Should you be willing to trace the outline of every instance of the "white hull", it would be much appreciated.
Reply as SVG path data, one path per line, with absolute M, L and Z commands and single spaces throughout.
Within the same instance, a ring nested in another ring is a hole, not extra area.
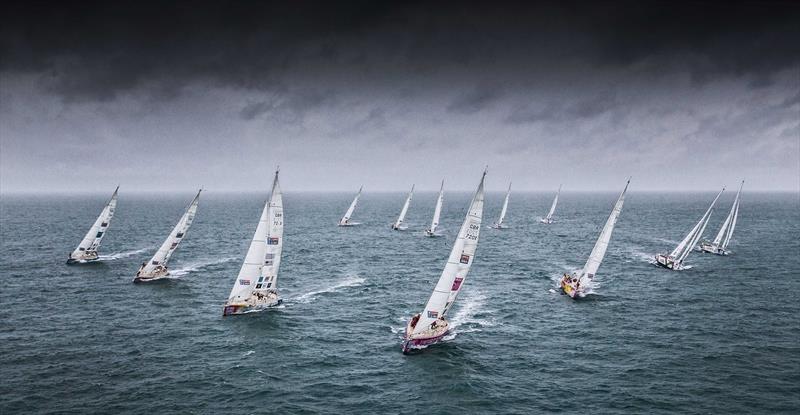
M 718 255 L 728 255 L 729 253 L 728 251 L 722 248 L 717 245 L 709 243 L 703 243 L 699 248 L 699 250 L 703 252 L 710 253 Z
M 361 223 L 357 222 L 350 222 L 346 223 L 339 223 L 338 226 L 341 227 L 352 227 L 361 225 Z
M 661 266 L 661 267 L 677 271 L 685 269 L 685 266 L 681 262 L 677 262 L 673 257 L 663 254 L 659 254 L 655 256 L 655 265 Z
M 541 220 L 540 218 L 540 222 L 546 224 L 550 224 L 554 223 L 553 219 L 542 218 Z
M 426 237 L 439 237 L 444 236 L 441 234 L 436 232 L 432 232 L 428 229 L 426 229 L 424 233 Z
M 223 316 L 238 315 L 262 311 L 282 305 L 283 300 L 278 297 L 276 293 L 271 293 L 260 298 L 253 296 L 243 303 L 226 303 L 223 310 Z
M 394 224 L 390 225 L 390 226 L 392 230 L 400 231 L 404 231 L 408 229 L 408 227 L 406 226 L 398 226 Z
M 509 227 L 505 225 L 501 224 L 495 224 L 497 223 L 490 225 L 490 228 L 495 229 L 509 229 Z

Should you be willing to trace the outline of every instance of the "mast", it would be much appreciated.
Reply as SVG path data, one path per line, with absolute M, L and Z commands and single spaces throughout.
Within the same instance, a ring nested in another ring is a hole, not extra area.
M 412 187 L 410 192 L 404 204 L 400 214 L 394 226 L 395 228 L 399 228 L 402 224 L 404 220 L 411 201 L 413 196 L 414 188 L 415 185 L 412 184 Z
M 358 193 L 357 194 L 351 203 L 343 218 L 340 220 L 340 224 L 344 224 L 348 222 L 350 219 L 353 213 L 359 199 L 361 195 L 363 187 L 363 184 L 359 189 Z
M 107 229 L 114 214 L 117 202 L 119 185 L 117 186 L 110 199 L 105 206 L 98 217 L 80 243 L 77 248 L 73 251 L 72 255 L 81 255 L 85 252 L 89 252 L 96 251 L 105 235 Z
M 509 182 L 508 190 L 507 191 L 501 211 L 500 216 L 496 224 L 499 226 L 502 225 L 506 214 L 511 190 L 511 182 Z
M 740 198 L 740 194 L 744 183 L 743 179 L 737 192 L 734 202 L 734 205 L 729 216 L 732 216 L 732 220 L 726 236 L 722 245 L 722 249 L 726 249 L 729 243 L 733 233 L 737 220 L 739 210 Z
M 255 288 L 256 280 L 260 275 L 266 254 L 266 241 L 269 230 L 269 224 L 270 218 L 269 213 L 271 197 L 265 203 L 260 218 L 244 261 L 229 296 L 229 302 L 240 302 L 246 300 Z M 273 186 L 274 187 L 278 179 L 278 171 L 276 171 Z
M 612 234 L 614 228 L 622 209 L 626 192 L 630 182 L 629 177 L 623 190 L 618 198 L 596 243 L 580 275 L 580 279 L 586 277 L 591 280 L 597 272 L 607 250 Z
M 254 290 L 262 290 L 270 292 L 277 292 L 277 281 L 282 252 L 284 220 L 283 214 L 282 193 L 279 183 L 278 176 L 278 171 L 276 171 L 271 193 L 269 204 L 268 222 L 268 229 L 266 241 L 266 248 L 260 275 Z
M 460 290 L 472 264 L 477 246 L 482 218 L 484 199 L 484 183 L 486 172 L 485 170 L 456 239 L 445 267 L 414 329 L 413 335 L 426 330 L 432 322 L 446 314 Z
M 169 259 L 176 249 L 178 245 L 183 239 L 185 235 L 192 223 L 196 213 L 199 201 L 199 197 L 202 189 L 200 189 L 188 207 L 186 211 L 182 216 L 169 235 L 151 259 L 142 270 L 145 274 L 153 272 L 159 265 L 166 267 L 167 263 Z
M 550 209 L 546 217 L 547 220 L 549 221 L 552 217 L 556 208 L 560 193 L 560 192 L 562 185 L 559 185 L 559 187 Z
M 724 187 L 717 195 L 705 213 L 699 221 L 679 244 L 670 254 L 672 258 L 679 258 L 675 261 L 679 262 L 686 258 L 696 242 L 696 236 L 698 235 L 698 231 L 702 234 L 701 228 L 703 228 L 717 200 L 725 189 Z
M 440 215 L 443 202 L 443 186 L 444 180 L 442 180 L 439 193 L 436 204 L 433 218 L 431 223 L 430 230 L 431 233 L 435 233 L 436 229 L 439 224 Z

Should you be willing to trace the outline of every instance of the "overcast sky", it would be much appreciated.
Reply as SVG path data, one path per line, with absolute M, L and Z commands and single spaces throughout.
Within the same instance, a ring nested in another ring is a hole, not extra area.
M 800 6 L 795 2 L 670 2 L 510 4 L 404 2 L 393 6 L 374 1 L 264 4 L 260 2 L 178 2 L 168 7 L 152 2 L 83 2 L 71 5 L 29 1 L 0 7 L 0 192 L 109 191 L 118 183 L 127 191 L 189 191 L 201 185 L 210 190 L 265 191 L 276 163 L 281 165 L 284 191 L 320 190 L 355 191 L 362 183 L 367 191 L 437 189 L 442 177 L 450 190 L 473 190 L 484 165 L 489 165 L 488 188 L 501 191 L 511 179 L 516 190 L 552 190 L 562 182 L 567 190 L 619 190 L 631 174 L 633 190 L 711 190 L 747 179 L 746 190 L 800 190 Z

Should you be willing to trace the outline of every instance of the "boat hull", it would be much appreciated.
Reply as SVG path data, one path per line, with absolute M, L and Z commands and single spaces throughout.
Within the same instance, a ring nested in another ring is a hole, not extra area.
M 83 259 L 79 259 L 69 258 L 66 262 L 67 265 L 73 265 L 86 264 L 96 262 L 100 259 L 99 258 Z
M 540 222 L 544 224 L 552 224 L 554 221 L 552 219 L 548 219 L 544 218 L 539 220 L 541 221 Z
M 237 304 L 225 305 L 223 309 L 223 316 L 227 316 L 238 315 L 261 311 L 281 305 L 283 302 L 283 300 L 279 298 L 269 303 L 261 304 L 255 306 L 247 304 Z
M 439 234 L 438 234 L 429 230 L 425 230 L 425 236 L 430 237 L 439 237 L 443 235 Z
M 408 229 L 408 227 L 401 226 L 391 225 L 391 229 L 397 231 L 404 231 Z
M 407 354 L 416 349 L 421 349 L 439 342 L 450 332 L 447 320 L 442 319 L 438 320 L 439 326 L 434 329 L 430 329 L 416 335 L 412 335 L 414 328 L 412 325 L 415 319 L 414 317 L 407 325 L 402 348 L 403 353 Z
M 341 227 L 352 227 L 360 225 L 362 223 L 357 223 L 354 222 L 350 223 L 339 223 L 338 226 Z
M 716 245 L 712 244 L 702 244 L 699 249 L 703 252 L 719 255 L 728 255 L 728 251 L 725 250 Z
M 655 255 L 655 265 L 668 269 L 673 270 L 682 270 L 684 265 L 677 263 L 666 255 L 662 254 Z
M 490 226 L 492 229 L 496 229 L 500 230 L 504 229 L 508 229 L 508 226 L 501 224 L 494 224 Z

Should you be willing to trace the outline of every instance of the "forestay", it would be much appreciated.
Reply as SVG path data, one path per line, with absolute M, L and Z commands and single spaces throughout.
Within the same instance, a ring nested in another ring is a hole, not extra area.
M 280 260 L 280 255 L 282 244 L 283 217 L 282 206 L 282 197 L 278 181 L 278 171 L 276 171 L 271 194 L 263 209 L 259 222 L 242 266 L 229 296 L 229 302 L 240 302 L 246 300 L 256 288 L 259 280 L 263 276 L 262 270 L 268 263 L 273 269 L 267 272 L 274 272 L 277 276 L 277 270 Z M 274 288 L 274 281 L 270 288 Z
M 580 275 L 581 283 L 584 283 L 583 279 L 586 278 L 592 280 L 600 266 L 607 250 L 614 228 L 622 209 L 626 192 L 631 179 L 628 179 L 626 185 L 618 198 L 590 255 Z
M 141 272 L 146 275 L 154 272 L 160 267 L 166 267 L 167 263 L 179 244 L 183 239 L 192 223 L 197 211 L 201 189 L 198 192 L 183 215 L 159 249 L 151 259 L 144 267 Z
M 433 217 L 429 231 L 432 235 L 436 230 L 439 224 L 440 217 L 443 201 L 443 186 L 444 180 L 442 180 L 437 200 Z
M 500 216 L 496 224 L 498 227 L 503 225 L 504 219 L 506 215 L 509 200 L 511 189 L 511 182 L 509 182 L 508 190 L 503 203 L 501 211 Z
M 676 262 L 682 262 L 688 255 L 701 236 L 716 202 L 724 190 L 724 187 L 717 195 L 705 213 L 698 222 L 679 244 L 670 254 L 671 257 L 676 258 Z
M 412 185 L 412 188 L 404 204 L 400 214 L 397 220 L 394 225 L 394 228 L 400 228 L 403 223 L 413 196 L 414 189 L 414 185 Z
M 739 205 L 739 200 L 744 181 L 743 180 L 736 195 L 730 211 L 712 244 L 719 246 L 724 250 L 730 241 L 737 220 Z
M 486 172 L 484 171 L 481 181 L 473 198 L 464 221 L 453 246 L 448 261 L 426 306 L 414 328 L 413 334 L 417 334 L 428 329 L 431 323 L 440 317 L 444 316 L 447 312 L 459 293 L 473 261 L 478 242 L 482 218 L 484 199 L 484 181 Z
M 92 226 L 78 246 L 73 252 L 71 257 L 79 257 L 83 255 L 87 252 L 91 252 L 96 251 L 105 235 L 107 229 L 114 214 L 117 203 L 117 198 L 119 186 L 117 186 L 110 199 Z
M 557 192 L 550 209 L 545 219 L 549 222 L 551 220 L 557 205 L 560 193 L 561 187 L 561 185 L 560 185 Z
M 357 204 L 362 192 L 363 186 L 361 186 L 357 194 L 351 203 L 348 209 L 343 217 L 340 221 L 340 225 L 341 223 L 343 225 L 348 223 L 357 205 Z

